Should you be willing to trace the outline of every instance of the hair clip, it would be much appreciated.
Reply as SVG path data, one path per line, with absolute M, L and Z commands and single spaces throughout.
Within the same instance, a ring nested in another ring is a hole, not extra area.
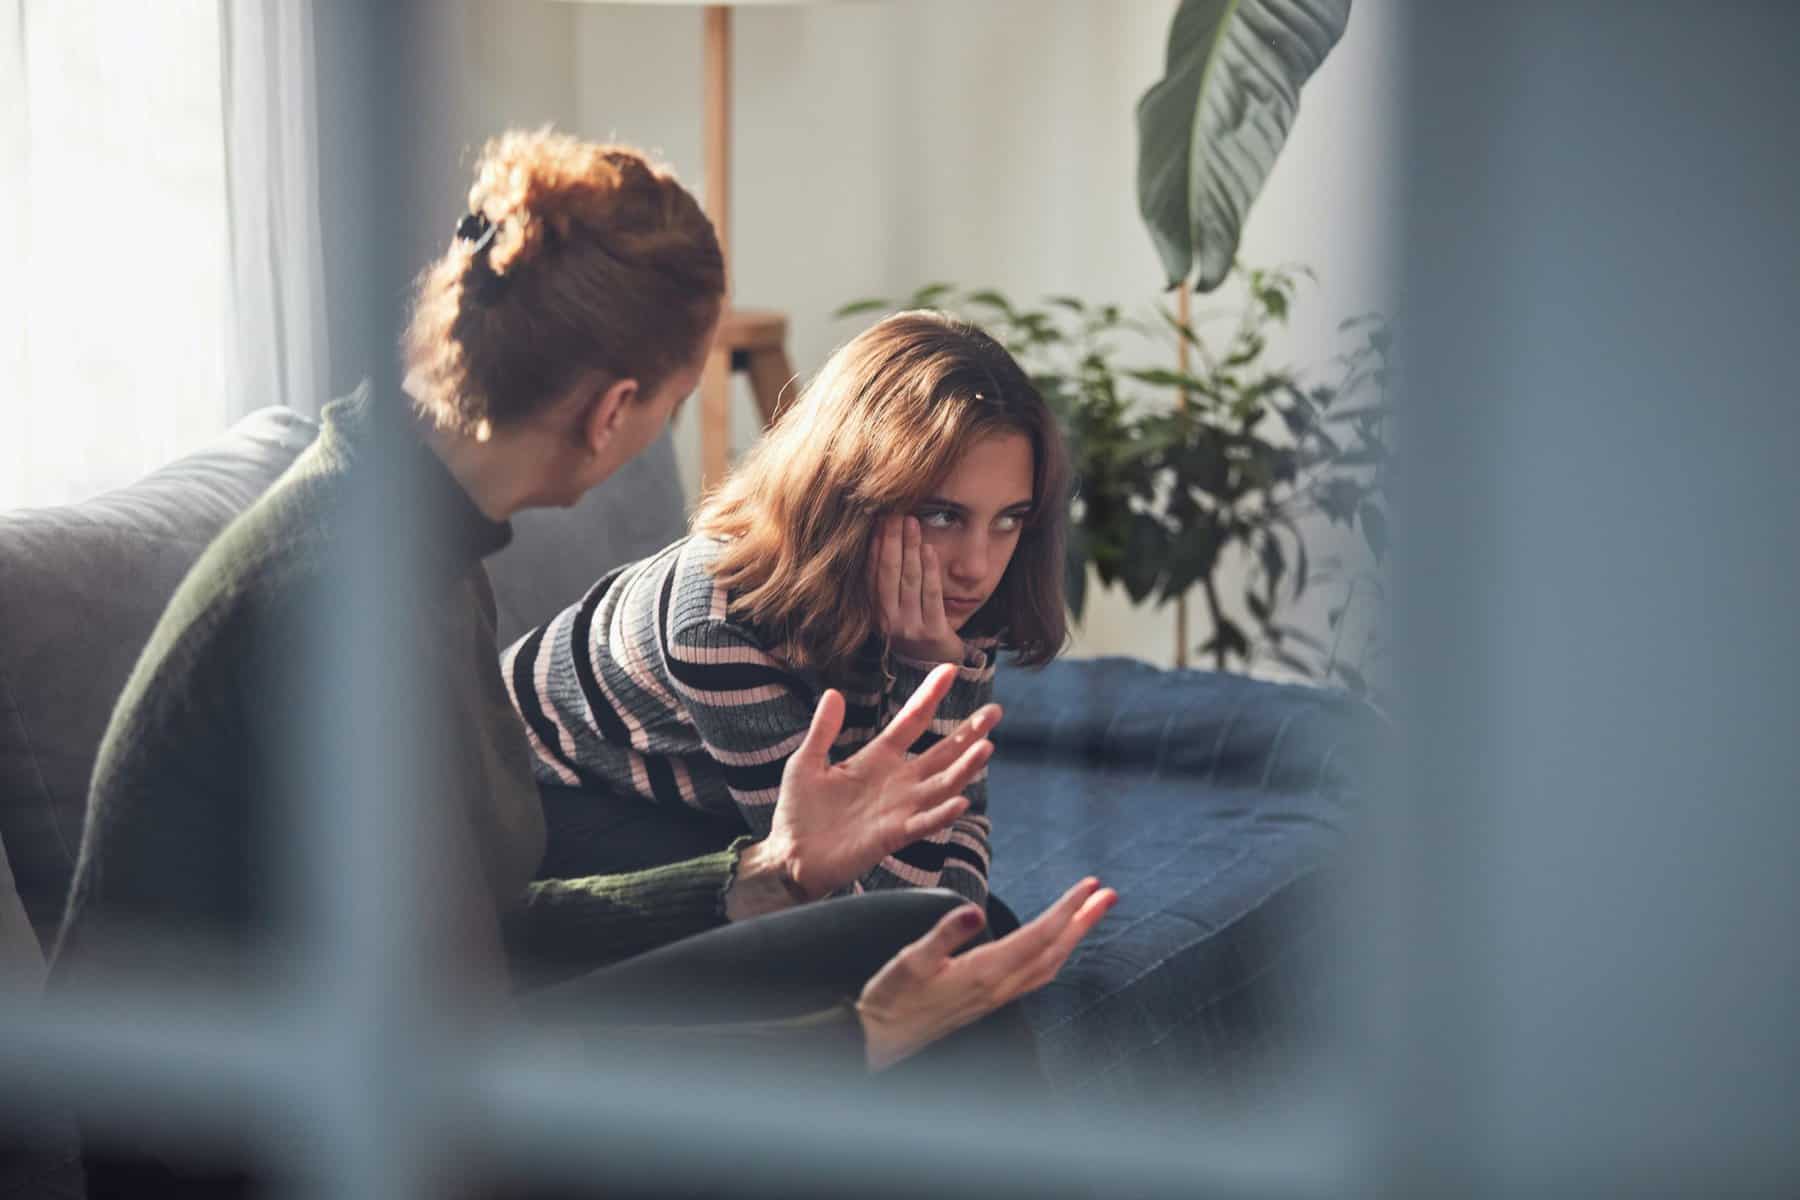
M 471 279 L 474 299 L 483 306 L 495 303 L 504 288 L 505 280 L 482 254 L 494 240 L 498 226 L 481 211 L 466 214 L 456 225 L 455 238 L 471 244 Z
M 473 212 L 464 216 L 458 223 L 455 234 L 458 239 L 473 243 L 471 253 L 478 254 L 492 242 L 498 227 L 482 212 Z

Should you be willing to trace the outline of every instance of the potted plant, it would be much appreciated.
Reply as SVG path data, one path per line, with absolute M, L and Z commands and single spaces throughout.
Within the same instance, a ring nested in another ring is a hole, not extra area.
M 1347 349 L 1322 377 L 1269 361 L 1271 334 L 1289 318 L 1305 269 L 1239 269 L 1249 298 L 1223 329 L 1184 321 L 1159 305 L 1155 321 L 1134 320 L 1115 305 L 1091 305 L 1074 296 L 1053 296 L 1038 306 L 1021 306 L 994 289 L 962 290 L 944 283 L 924 286 L 900 304 L 868 299 L 842 307 L 839 317 L 899 307 L 934 307 L 958 313 L 985 326 L 1017 356 L 1063 422 L 1077 479 L 1068 558 L 1068 594 L 1077 619 L 1084 612 L 1089 565 L 1104 586 L 1119 586 L 1136 602 L 1168 602 L 1199 590 L 1208 620 L 1207 638 L 1195 649 L 1218 670 L 1243 670 L 1267 660 L 1311 679 L 1334 681 L 1362 695 L 1371 687 L 1364 669 L 1380 649 L 1373 623 L 1351 635 L 1357 613 L 1380 606 L 1379 566 L 1386 552 L 1385 478 L 1390 335 L 1381 318 L 1363 315 L 1342 323 Z M 1310 587 L 1336 587 L 1325 637 L 1301 628 L 1288 617 Z M 1362 567 L 1314 550 L 1331 526 L 1359 531 L 1371 562 Z M 1145 350 L 1163 362 L 1184 341 L 1198 366 L 1187 372 L 1137 363 Z M 1242 580 L 1235 596 L 1226 597 L 1221 580 L 1234 575 Z

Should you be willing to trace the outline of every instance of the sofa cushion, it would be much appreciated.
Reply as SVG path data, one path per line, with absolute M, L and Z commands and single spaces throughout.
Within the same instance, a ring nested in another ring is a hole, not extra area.
M 28 992 L 36 991 L 42 985 L 45 975 L 44 953 L 28 915 L 18 895 L 9 860 L 0 843 L 0 986 L 8 986 Z
M 995 696 L 1006 708 L 990 770 L 989 803 L 993 823 L 993 887 L 1026 917 L 1046 906 L 1067 886 L 1091 872 L 1119 890 L 1120 903 L 1049 986 L 1027 998 L 1025 1007 L 1053 1086 L 1079 1096 L 1176 1104 L 1212 1097 L 1249 1083 L 1319 1029 L 1313 1013 L 1322 996 L 1315 971 L 1332 907 L 1327 880 L 1356 807 L 1360 753 L 1382 726 L 1371 710 L 1340 693 L 1199 671 L 1164 671 L 1126 659 L 1056 662 L 1040 672 L 1002 669 Z
M 587 591 L 594 581 L 617 565 L 651 555 L 681 537 L 686 532 L 685 503 L 671 441 L 666 434 L 569 509 L 529 509 L 513 518 L 514 539 L 488 563 L 496 597 L 498 642 L 503 647 L 563 610 Z
M 204 546 L 282 472 L 313 436 L 314 425 L 292 410 L 273 408 L 252 414 L 211 445 L 129 485 L 80 504 L 0 514 L 0 834 L 25 911 L 47 950 L 58 922 L 79 844 L 90 772 L 114 702 L 173 590 Z

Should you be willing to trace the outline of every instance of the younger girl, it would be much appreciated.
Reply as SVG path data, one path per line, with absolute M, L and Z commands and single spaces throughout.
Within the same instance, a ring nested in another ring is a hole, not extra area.
M 848 711 L 831 755 L 842 760 L 877 734 L 936 664 L 955 663 L 957 681 L 913 753 L 921 753 L 991 700 L 995 653 L 1006 649 L 1027 666 L 1049 661 L 1064 645 L 1063 548 L 1068 465 L 1053 417 L 1021 368 L 997 342 L 973 325 L 931 312 L 908 312 L 886 319 L 844 345 L 697 515 L 692 536 L 603 578 L 579 602 L 504 652 L 502 670 L 530 736 L 540 780 L 604 792 L 595 803 L 684 805 L 737 816 L 753 835 L 767 832 L 785 765 L 803 737 L 824 688 L 843 691 Z M 950 828 L 888 857 L 848 890 L 943 885 L 981 904 L 987 897 L 989 838 L 984 776 L 964 789 L 971 806 Z

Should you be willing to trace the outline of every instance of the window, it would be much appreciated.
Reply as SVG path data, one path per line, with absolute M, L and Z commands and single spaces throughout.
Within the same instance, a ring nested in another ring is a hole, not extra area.
M 217 0 L 22 0 L 0 20 L 0 246 L 9 268 L 0 289 L 0 396 L 4 397 L 4 436 L 0 436 L 0 508 L 70 502 L 129 481 L 197 446 L 229 423 L 222 338 L 227 299 L 228 223 L 221 79 L 221 19 Z

